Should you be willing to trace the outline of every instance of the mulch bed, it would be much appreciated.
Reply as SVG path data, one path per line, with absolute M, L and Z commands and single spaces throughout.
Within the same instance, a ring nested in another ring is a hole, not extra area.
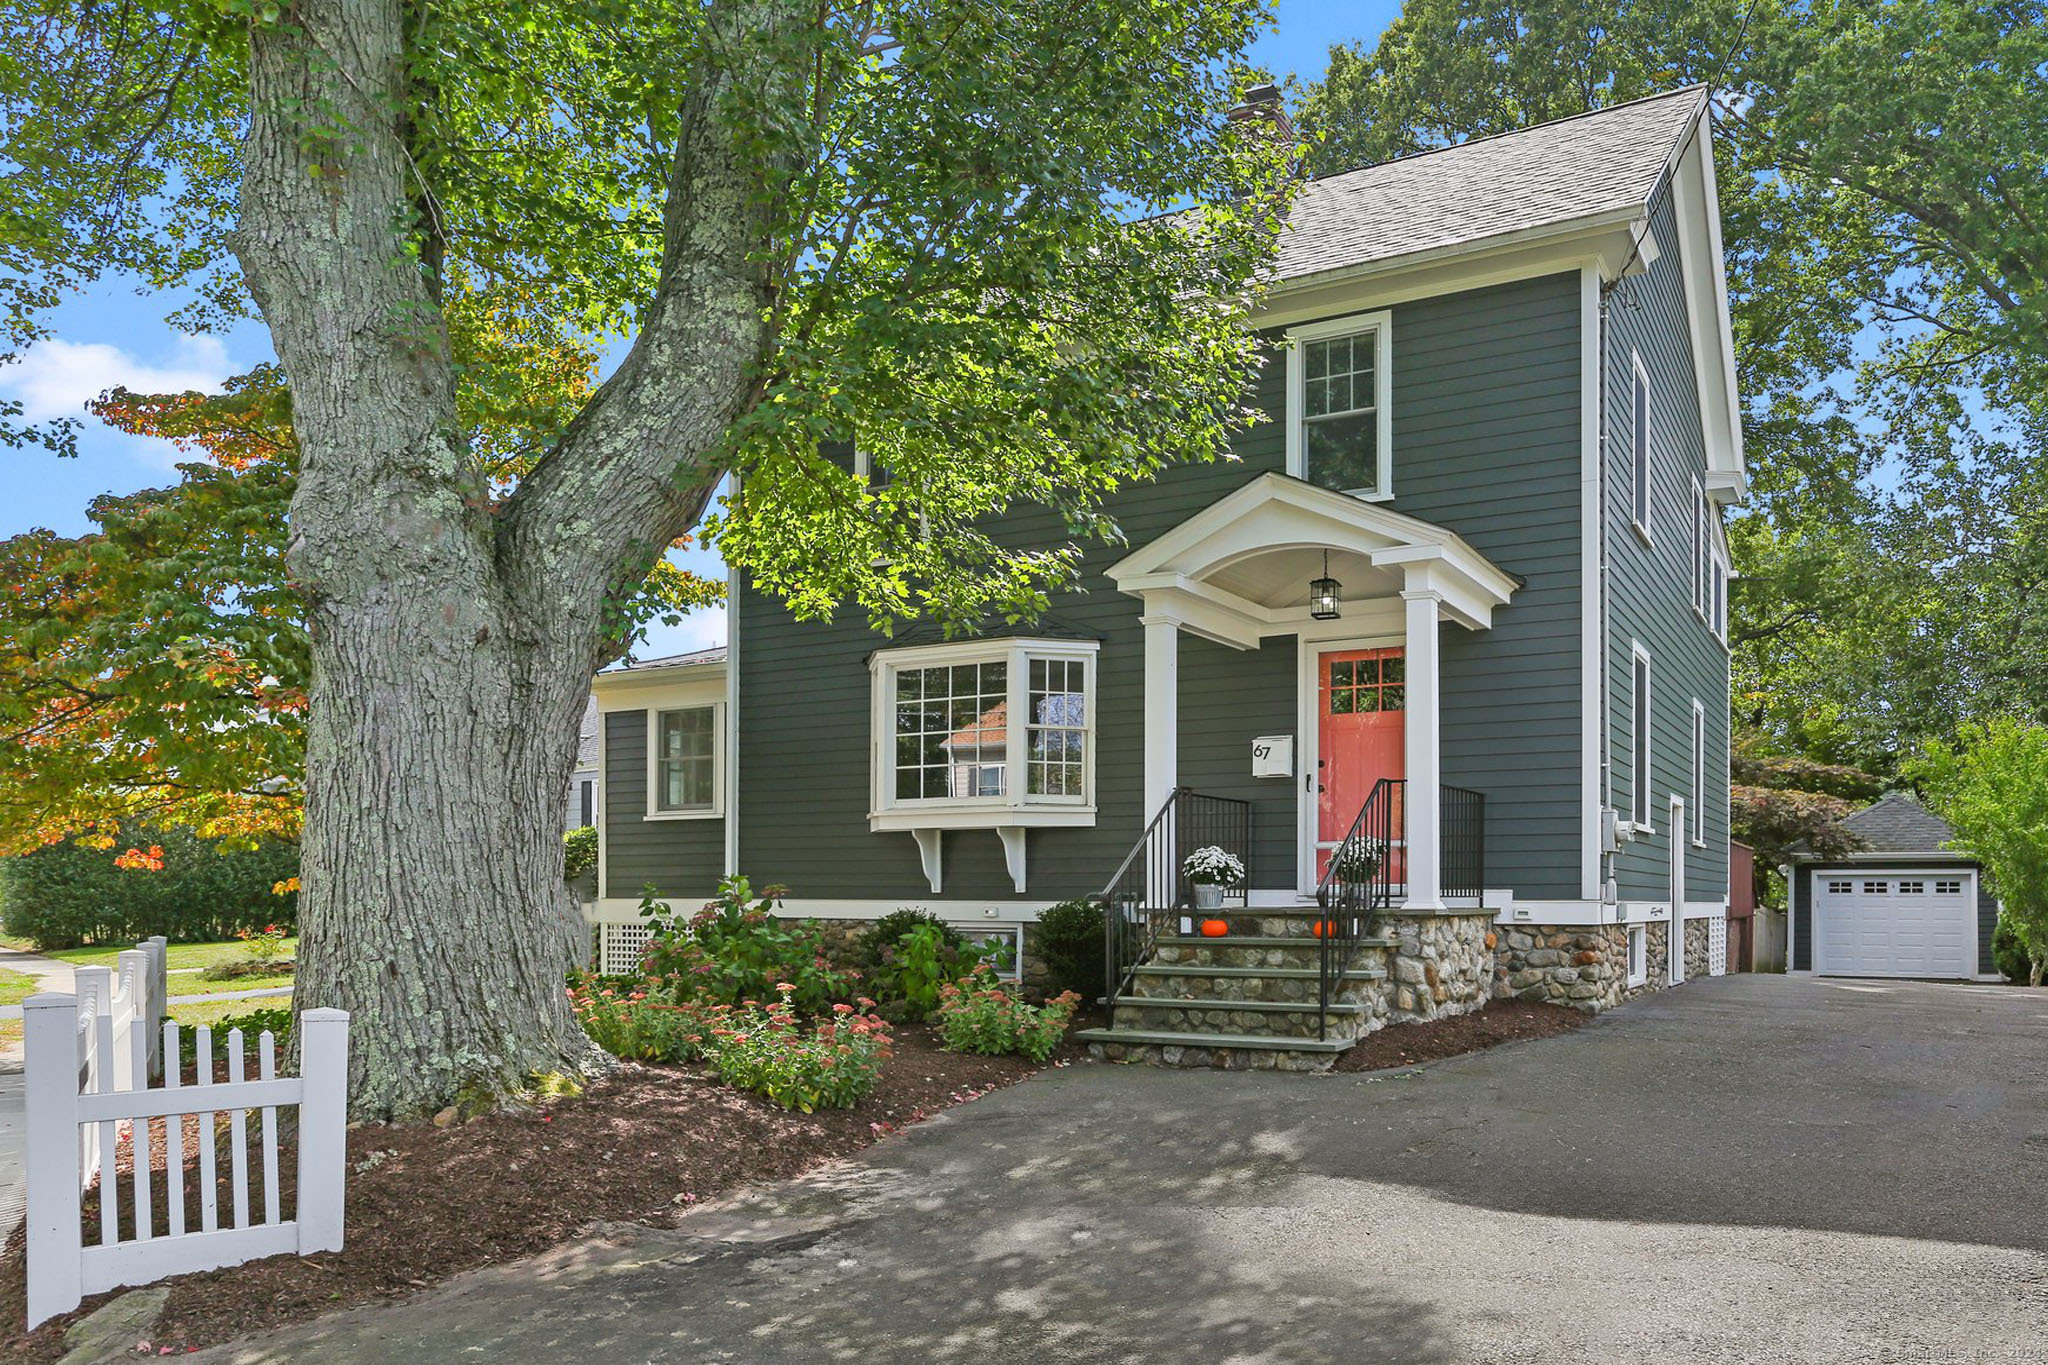
M 1575 1010 L 1553 1004 L 1496 999 L 1477 1012 L 1427 1022 L 1396 1024 L 1371 1033 L 1361 1043 L 1340 1055 L 1332 1069 L 1339 1072 L 1360 1072 L 1396 1068 L 1457 1056 L 1509 1042 L 1553 1036 L 1579 1027 L 1587 1017 Z
M 427 1125 L 365 1126 L 350 1133 L 346 1248 L 311 1258 L 279 1257 L 174 1280 L 152 1347 L 197 1348 L 366 1301 L 405 1297 L 461 1271 L 542 1252 L 600 1221 L 669 1225 L 691 1206 L 746 1184 L 791 1178 L 827 1160 L 847 1156 L 941 1109 L 1021 1080 L 1039 1068 L 1019 1057 L 981 1057 L 945 1052 L 927 1028 L 903 1027 L 874 1094 L 853 1108 L 805 1115 L 786 1112 L 694 1069 L 627 1064 L 574 1098 L 554 1100 L 531 1112 L 490 1114 L 443 1130 Z M 25 1317 L 24 1247 L 16 1234 L 0 1260 L 0 1358 L 49 1362 L 61 1357 L 64 1328 L 112 1296 L 91 1296 L 77 1312 L 24 1336 L 18 1330 Z M 1070 1043 L 1055 1065 L 1077 1053 Z

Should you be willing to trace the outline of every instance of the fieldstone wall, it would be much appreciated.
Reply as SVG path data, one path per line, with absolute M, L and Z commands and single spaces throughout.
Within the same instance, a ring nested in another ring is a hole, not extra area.
M 1594 1014 L 1620 1003 L 1627 993 L 1627 932 L 1623 926 L 1511 926 L 1501 926 L 1493 963 L 1492 988 L 1494 996 L 1563 1005 Z
M 1385 1022 L 1435 1019 L 1469 1012 L 1483 1007 L 1491 988 L 1496 940 L 1489 913 L 1382 917 L 1378 929 L 1394 941 L 1387 951 L 1391 993 Z
M 1666 988 L 1669 984 L 1669 925 L 1667 921 L 1658 920 L 1645 923 L 1647 972 L 1645 983 L 1628 992 L 1631 997 Z
M 1688 979 L 1703 978 L 1710 975 L 1709 924 L 1706 919 L 1689 919 L 1684 924 L 1685 973 Z

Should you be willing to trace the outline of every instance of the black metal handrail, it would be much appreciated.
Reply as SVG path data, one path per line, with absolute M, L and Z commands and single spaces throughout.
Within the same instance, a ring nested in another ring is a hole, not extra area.
M 1441 790 L 1440 819 L 1442 828 L 1440 867 L 1443 896 L 1478 899 L 1483 897 L 1485 874 L 1485 799 L 1482 793 L 1454 786 L 1443 786 Z
M 1159 938 L 1179 917 L 1192 911 L 1192 887 L 1181 867 L 1186 856 L 1198 848 L 1214 844 L 1237 856 L 1247 869 L 1245 884 L 1226 891 L 1226 899 L 1242 904 L 1251 873 L 1250 806 L 1247 801 L 1204 794 L 1182 787 L 1169 796 L 1098 897 L 1103 906 L 1105 942 L 1105 1009 L 1113 1027 L 1117 997 L 1128 993 L 1138 968 L 1155 954 Z
M 1317 891 L 1317 903 L 1321 913 L 1314 928 L 1319 942 L 1318 1037 L 1327 1038 L 1329 1011 L 1361 942 L 1369 935 L 1379 912 L 1392 904 L 1397 843 L 1404 836 L 1405 780 L 1378 779 L 1344 838 L 1332 849 Z

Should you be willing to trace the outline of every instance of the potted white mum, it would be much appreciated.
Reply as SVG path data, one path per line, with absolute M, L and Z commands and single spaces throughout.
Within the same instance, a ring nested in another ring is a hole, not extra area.
M 1196 849 L 1183 860 L 1183 873 L 1193 886 L 1196 909 L 1215 910 L 1222 905 L 1224 889 L 1242 884 L 1245 877 L 1245 866 L 1239 858 L 1219 846 L 1211 845 Z

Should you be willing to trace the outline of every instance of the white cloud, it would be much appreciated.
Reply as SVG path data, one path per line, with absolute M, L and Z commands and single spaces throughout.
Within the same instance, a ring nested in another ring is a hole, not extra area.
M 232 372 L 223 344 L 213 336 L 179 337 L 170 357 L 160 366 L 145 363 L 116 346 L 100 343 L 76 343 L 55 339 L 38 341 L 17 359 L 0 366 L 0 393 L 22 404 L 24 419 L 33 423 L 60 417 L 82 417 L 84 404 L 112 387 L 124 387 L 139 393 L 168 393 L 218 390 Z

